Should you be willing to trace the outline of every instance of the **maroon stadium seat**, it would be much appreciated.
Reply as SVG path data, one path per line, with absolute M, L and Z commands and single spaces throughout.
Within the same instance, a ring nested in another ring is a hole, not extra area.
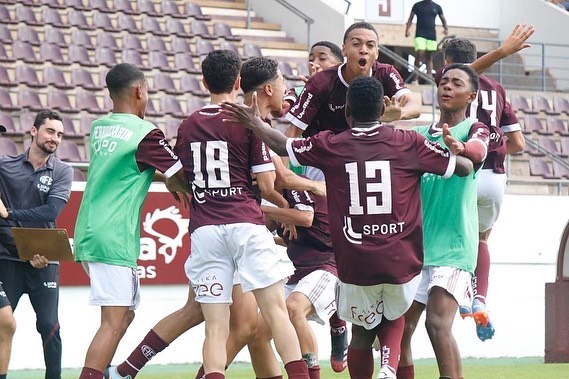
M 144 49 L 142 45 L 141 41 L 139 37 L 133 34 L 128 33 L 123 36 L 122 48 L 125 49 L 131 49 L 139 51 L 143 51 Z
M 36 30 L 29 26 L 22 24 L 20 24 L 18 28 L 18 41 L 30 43 L 30 44 L 35 46 L 39 46 L 40 42 L 39 34 L 38 34 Z
M 555 141 L 552 137 L 548 136 L 540 136 L 538 140 L 539 145 L 550 153 L 554 154 L 559 155 L 561 152 Z
M 524 129 L 522 130 L 524 134 L 530 134 L 534 132 L 538 133 L 539 134 L 548 134 L 546 129 L 544 125 L 539 117 L 534 115 L 528 115 L 524 116 Z
M 22 4 L 17 4 L 15 8 L 15 19 L 19 22 L 26 24 L 24 25 L 37 26 L 42 25 L 42 23 L 38 21 L 32 7 L 29 7 Z
M 562 136 L 560 140 L 560 146 L 561 152 L 565 155 L 569 155 L 569 137 L 567 136 Z
M 0 42 L 5 43 L 11 44 L 13 41 L 12 34 L 10 30 L 7 25 L 1 24 L 0 25 Z
M 147 116 L 154 117 L 163 117 L 164 115 L 164 113 L 160 111 L 159 111 L 155 108 L 153 100 L 149 98 L 146 109 L 145 113 Z
M 79 126 L 78 135 L 81 135 L 86 136 L 90 135 L 92 121 L 93 122 L 97 117 L 87 114 L 82 114 L 79 121 Z M 108 109 L 109 112 L 112 109 Z
M 118 27 L 129 31 L 129 33 L 139 34 L 143 34 L 144 32 L 139 27 L 136 23 L 132 16 L 125 14 L 119 14 L 117 19 L 117 23 Z
M 141 20 L 141 30 L 151 33 L 155 35 L 164 36 L 168 36 L 169 32 L 164 31 L 156 18 L 151 17 L 147 14 L 143 14 Z
M 231 28 L 225 23 L 221 22 L 217 22 L 213 24 L 214 33 L 215 35 L 228 41 L 240 41 L 242 37 L 233 35 Z
M 76 10 L 84 11 L 86 10 L 90 10 L 89 7 L 88 7 L 83 4 L 83 0 L 64 0 L 64 5 L 65 3 L 66 8 L 72 8 Z
M 192 20 L 190 23 L 190 33 L 193 35 L 200 36 L 201 38 L 210 39 L 217 39 L 217 36 L 214 35 L 210 33 L 208 28 L 204 21 L 198 20 Z
M 539 112 L 535 111 L 531 106 L 530 108 L 529 102 L 526 97 L 525 97 L 521 95 L 512 95 L 510 101 L 511 105 L 515 112 L 516 111 L 520 111 L 527 114 L 534 114 Z
M 198 56 L 203 57 L 215 49 L 211 41 L 202 39 L 200 37 L 195 44 L 195 55 Z
M 80 168 L 76 167 L 74 167 L 73 170 L 73 181 L 86 181 L 86 174 Z
M 160 97 L 160 110 L 165 114 L 171 115 L 171 116 L 179 118 L 184 118 L 187 116 L 182 109 L 178 99 L 172 96 L 165 95 Z
M 76 91 L 76 98 L 77 108 L 88 112 L 94 114 L 104 114 L 109 112 L 106 109 L 102 109 L 94 93 L 90 92 L 80 91 Z
M 136 3 L 130 0 L 114 0 L 114 4 L 115 8 L 119 13 L 123 13 L 129 15 L 136 15 L 140 14 L 136 6 Z M 124 30 L 128 30 L 130 29 L 126 29 Z M 121 25 L 120 22 L 119 25 Z
M 103 90 L 104 86 L 96 84 L 90 71 L 80 67 L 71 70 L 71 82 L 74 86 L 78 86 L 88 90 Z
M 555 111 L 551 106 L 549 102 L 545 97 L 538 95 L 533 95 L 532 100 L 533 110 L 539 112 L 543 112 L 549 115 L 558 115 L 560 112 Z
M 4 25 L 17 23 L 17 21 L 12 19 L 12 18 L 8 9 L 5 5 L 1 4 L 0 5 L 0 23 Z
M 57 110 L 63 113 L 77 113 L 81 110 L 71 105 L 71 101 L 67 94 L 63 91 L 56 90 L 48 91 L 48 95 L 47 99 L 49 107 Z
M 13 136 L 22 137 L 24 134 L 24 132 L 16 128 L 14 121 L 10 115 L 6 113 L 0 112 L 0 125 L 4 125 L 6 129 L 5 135 L 8 136 Z M 3 155 L 1 148 L 0 150 L 0 155 Z
M 25 88 L 18 88 L 18 105 L 23 108 L 26 108 L 31 111 L 39 111 L 45 108 L 43 104 L 42 104 L 38 94 L 36 90 Z
M 40 81 L 37 75 L 35 68 L 25 65 L 16 65 L 15 70 L 15 76 L 19 82 L 25 84 L 29 87 L 38 88 L 44 87 L 47 85 Z
M 553 170 L 553 175 L 557 177 L 563 177 L 567 179 L 569 179 L 569 168 L 566 167 L 555 161 L 552 162 Z
M 166 138 L 170 141 L 178 136 L 177 135 L 177 134 L 180 123 L 180 120 L 176 119 L 169 119 L 165 121 L 164 133 Z
M 147 38 L 147 51 L 158 51 L 166 53 L 170 53 L 170 51 L 167 47 L 165 42 L 163 38 L 158 36 L 153 35 L 149 35 Z
M 569 135 L 569 132 L 564 122 L 561 118 L 553 116 L 549 116 L 546 121 L 547 127 L 548 132 L 561 135 Z
M 108 48 L 102 47 L 98 47 L 95 51 L 95 60 L 98 64 L 107 66 L 108 67 L 112 67 L 117 64 L 116 56 L 113 50 Z
M 186 38 L 182 38 L 174 35 L 172 38 L 171 43 L 171 49 L 173 53 L 186 53 L 191 54 L 192 52 L 190 45 L 187 39 Z
M 196 66 L 191 55 L 187 53 L 176 53 L 174 57 L 174 67 L 176 71 L 184 71 L 190 73 L 201 73 L 201 69 Z
M 46 61 L 56 65 L 61 65 L 66 66 L 72 63 L 62 55 L 61 48 L 57 44 L 53 44 L 45 42 L 43 42 L 40 47 L 40 57 Z
M 27 111 L 23 111 L 20 113 L 19 120 L 19 129 L 25 133 L 29 133 L 30 130 L 34 123 L 36 115 L 35 113 Z
M 303 60 L 296 64 L 297 73 L 307 78 L 308 78 L 311 76 L 310 67 L 308 61 Z
M 235 52 L 239 57 L 240 55 L 237 45 L 235 43 L 231 41 L 221 40 L 220 45 L 220 49 L 225 50 L 229 50 Z
M 175 18 L 187 18 L 185 17 L 187 16 L 180 12 L 180 10 L 178 6 L 175 1 L 171 0 L 162 0 L 161 5 L 161 10 L 163 15 L 169 16 Z
M 148 67 L 158 69 L 162 71 L 168 72 L 172 72 L 177 71 L 169 66 L 168 58 L 164 52 L 156 51 L 150 51 L 148 54 Z
M 71 38 L 72 44 L 80 46 L 83 46 L 89 49 L 94 49 L 95 45 L 94 47 L 91 37 L 88 32 L 84 30 L 76 29 L 71 32 Z
M 201 6 L 195 3 L 189 1 L 185 3 L 185 14 L 197 20 L 202 20 L 207 21 L 211 20 L 211 16 L 207 15 L 204 15 L 202 12 Z
M 0 149 L 1 155 L 8 155 L 12 156 L 17 155 L 19 154 L 18 147 L 15 141 L 10 138 L 2 137 L 0 135 Z
M 562 112 L 566 114 L 567 115 L 569 115 L 569 99 L 559 96 L 554 96 L 553 99 L 553 106 L 555 110 L 556 111 L 561 113 Z
M 8 69 L 4 66 L 0 65 L 0 86 L 3 87 L 10 87 L 17 86 L 18 82 L 11 78 L 9 74 Z
M 154 4 L 151 0 L 138 0 L 137 2 L 139 11 L 144 14 L 151 15 L 149 16 L 155 17 L 162 16 L 162 15 L 156 8 Z
M 50 85 L 60 89 L 71 89 L 75 87 L 75 86 L 68 83 L 62 70 L 56 67 L 52 66 L 45 66 L 43 70 L 43 81 L 46 85 Z
M 194 75 L 188 74 L 183 74 L 180 78 L 180 88 L 182 92 L 186 93 L 190 93 L 194 95 L 204 97 L 208 97 L 209 93 L 203 90 L 200 85 L 198 79 Z
M 45 42 L 52 44 L 58 45 L 60 47 L 66 47 L 68 44 L 65 39 L 63 32 L 59 29 L 50 27 L 46 27 L 44 34 L 45 40 Z
M 12 99 L 8 90 L 8 89 L 0 87 L 0 109 L 3 110 L 8 111 L 12 111 L 19 110 L 20 106 L 16 104 L 13 103 Z
M 63 139 L 59 145 L 55 153 L 55 154 L 60 160 L 70 162 L 83 162 L 85 161 L 81 153 L 81 149 L 75 142 L 68 140 Z
M 47 0 L 41 0 L 41 4 L 46 5 L 51 8 L 59 9 L 63 9 L 65 8 L 65 4 L 63 4 L 59 1 Z
M 57 9 L 47 7 L 42 10 L 42 18 L 43 22 L 45 25 L 49 25 L 61 28 L 66 26 L 66 25 L 63 21 L 60 14 Z
M 185 28 L 183 23 L 178 19 L 167 19 L 165 26 L 165 30 L 171 34 L 175 34 L 177 36 L 186 38 L 193 37 L 193 34 L 191 33 Z
M 253 43 L 247 43 L 243 44 L 243 58 L 248 59 L 254 57 L 262 57 L 262 53 L 260 47 L 257 45 Z
M 95 12 L 93 18 L 93 26 L 98 30 L 102 29 L 103 30 L 109 32 L 117 32 L 121 30 L 122 29 L 118 29 L 113 25 L 111 20 L 108 14 L 104 13 Z
M 122 62 L 132 64 L 144 70 L 146 69 L 146 66 L 144 65 L 142 57 L 140 52 L 136 50 L 128 49 L 123 49 L 122 52 Z
M 82 11 L 75 9 L 70 9 L 67 16 L 68 18 L 68 22 L 70 26 L 74 26 L 80 29 L 88 30 L 92 30 L 96 28 L 95 27 L 89 24 L 85 15 Z
M 108 6 L 107 0 L 88 0 L 89 6 L 89 8 L 105 13 L 114 13 L 115 9 L 111 7 Z M 115 3 L 111 0 L 111 4 Z
M 97 49 L 103 47 L 111 49 L 115 51 L 120 50 L 113 34 L 112 33 L 98 32 L 97 35 L 96 39 Z
M 158 73 L 153 76 L 153 80 L 152 91 L 154 92 L 158 91 L 162 91 L 169 94 L 178 95 L 183 93 L 179 90 L 178 90 L 171 76 L 163 73 Z
M 89 55 L 88 49 L 84 46 L 76 45 L 73 44 L 69 46 L 68 55 L 69 61 L 73 63 L 77 63 L 83 66 L 99 66 L 99 64 L 92 61 Z
M 64 134 L 66 138 L 71 137 L 77 137 L 77 135 L 73 120 L 71 118 L 67 117 L 62 117 L 62 119 Z
M 0 43 L 0 62 L 14 62 L 15 60 L 13 57 L 9 56 L 5 48 L 3 43 Z
M 532 176 L 539 176 L 546 179 L 559 178 L 554 175 L 550 166 L 549 166 L 548 162 L 545 158 L 537 157 L 531 157 L 529 162 L 530 174 Z
M 287 62 L 279 60 L 278 63 L 278 67 L 280 70 L 282 75 L 287 79 L 293 80 L 297 80 L 299 78 L 293 73 L 292 66 Z
M 190 96 L 187 101 L 187 106 L 188 114 L 191 114 L 196 111 L 204 107 L 207 103 L 205 100 L 199 97 L 194 96 Z

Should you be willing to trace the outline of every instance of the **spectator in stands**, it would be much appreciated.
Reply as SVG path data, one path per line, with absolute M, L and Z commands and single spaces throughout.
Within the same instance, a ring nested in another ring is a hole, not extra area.
M 75 230 L 75 261 L 81 262 L 90 278 L 91 289 L 90 304 L 100 306 L 101 318 L 100 326 L 89 346 L 80 378 L 103 379 L 103 372 L 110 363 L 120 341 L 134 317 L 134 310 L 139 302 L 139 278 L 137 268 L 137 260 L 140 253 L 140 211 L 145 197 L 157 169 L 164 174 L 166 185 L 170 191 L 189 191 L 181 163 L 167 142 L 163 132 L 151 123 L 143 120 L 148 99 L 147 81 L 142 71 L 134 65 L 123 63 L 114 66 L 106 75 L 106 82 L 113 105 L 112 113 L 93 122 L 91 129 L 90 146 L 91 158 L 87 182 L 77 218 Z
M 432 75 L 433 71 L 433 53 L 437 51 L 437 46 L 435 22 L 437 15 L 438 15 L 443 25 L 445 35 L 448 35 L 448 28 L 446 19 L 441 6 L 431 0 L 424 0 L 414 4 L 407 22 L 404 36 L 409 37 L 410 33 L 410 29 L 414 17 L 417 16 L 415 39 L 414 44 L 416 53 L 415 62 L 415 66 L 418 70 L 421 64 L 426 64 L 427 75 Z M 415 72 L 413 75 L 413 81 L 418 83 L 418 76 Z
M 64 133 L 62 118 L 58 113 L 50 110 L 42 110 L 36 116 L 30 131 L 32 138 L 31 146 L 22 154 L 15 156 L 0 156 L 0 308 L 0 378 L 5 377 L 10 353 L 11 340 L 15 327 L 9 305 L 15 310 L 22 295 L 27 293 L 37 318 L 36 327 L 41 336 L 46 370 L 45 379 L 60 379 L 62 346 L 58 316 L 59 294 L 59 263 L 37 255 L 29 262 L 20 260 L 10 227 L 54 228 L 56 219 L 67 203 L 70 197 L 73 172 L 72 168 L 55 157 L 54 154 L 61 142 Z
M 473 298 L 472 307 L 461 308 L 461 317 L 472 316 L 476 322 L 478 337 L 483 341 L 493 337 L 494 329 L 486 310 L 486 298 L 488 290 L 488 280 L 490 268 L 490 257 L 488 249 L 488 239 L 493 226 L 498 217 L 505 192 L 507 179 L 504 164 L 506 154 L 511 154 L 523 151 L 525 144 L 524 137 L 519 123 L 514 111 L 506 99 L 506 92 L 501 84 L 480 74 L 478 96 L 467 109 L 466 116 L 487 125 L 490 130 L 491 137 L 486 158 L 477 178 L 477 193 L 479 228 L 478 258 L 475 273 L 473 277 Z M 477 56 L 476 47 L 472 42 L 464 39 L 452 39 L 444 43 L 445 64 L 462 63 L 469 64 L 475 61 Z M 438 72 L 442 75 L 444 67 Z

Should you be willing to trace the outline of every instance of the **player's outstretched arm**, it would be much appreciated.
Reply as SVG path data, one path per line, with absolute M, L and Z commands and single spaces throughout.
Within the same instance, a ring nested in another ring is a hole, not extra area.
M 501 46 L 487 53 L 479 58 L 471 64 L 472 68 L 480 75 L 490 68 L 493 64 L 506 57 L 531 46 L 530 44 L 526 42 L 535 31 L 534 25 L 522 24 L 517 24 L 514 28 L 510 35 L 506 38 Z
M 286 145 L 287 137 L 279 131 L 272 128 L 261 119 L 258 115 L 257 93 L 255 91 L 252 96 L 253 100 L 253 103 L 251 107 L 230 102 L 222 102 L 221 104 L 222 112 L 228 117 L 223 119 L 224 122 L 236 122 L 249 129 L 250 129 L 276 153 L 281 156 L 287 156 Z

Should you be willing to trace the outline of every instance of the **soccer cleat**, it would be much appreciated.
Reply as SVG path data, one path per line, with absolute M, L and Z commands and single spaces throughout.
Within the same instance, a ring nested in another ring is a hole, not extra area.
M 107 379 L 132 379 L 132 375 L 122 376 L 120 375 L 117 370 L 117 366 L 110 366 L 109 368 L 108 366 L 104 373 L 104 378 Z
M 334 372 L 340 373 L 340 372 L 344 371 L 347 366 L 347 360 L 348 340 L 347 331 L 345 325 L 335 330 L 331 329 L 331 350 L 332 348 L 330 359 L 331 366 Z
M 491 321 L 490 322 L 489 318 L 486 327 L 481 324 L 477 324 L 476 326 L 476 330 L 478 338 L 482 341 L 485 341 L 492 338 L 495 334 L 495 330 Z
M 463 320 L 464 319 L 472 316 L 472 309 L 468 306 L 459 305 L 459 313 Z
M 489 321 L 489 317 L 488 313 L 486 309 L 486 304 L 478 299 L 476 297 L 473 301 L 472 306 L 472 316 L 474 319 L 477 325 L 481 325 L 485 327 L 487 326 Z
M 381 368 L 379 373 L 377 379 L 396 379 L 397 377 L 396 372 L 391 366 L 387 365 L 383 365 Z

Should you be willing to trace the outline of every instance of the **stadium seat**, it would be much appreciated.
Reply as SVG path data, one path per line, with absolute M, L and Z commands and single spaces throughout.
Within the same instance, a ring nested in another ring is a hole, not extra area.
M 108 48 L 102 47 L 98 47 L 95 51 L 95 60 L 98 64 L 103 65 L 104 65 L 110 68 L 117 64 L 116 56 L 113 50 Z
M 533 110 L 537 112 L 543 112 L 549 115 L 559 115 L 560 112 L 555 111 L 551 106 L 549 102 L 545 97 L 538 95 L 533 95 L 532 100 Z
M 215 49 L 215 48 L 211 42 L 212 41 L 201 39 L 200 37 L 195 44 L 195 55 L 201 57 L 203 57 Z
M 140 34 L 144 34 L 145 32 L 140 29 L 138 25 L 135 21 L 132 16 L 125 14 L 119 14 L 117 18 L 117 23 L 118 27 L 129 31 L 129 33 Z
M 98 32 L 97 35 L 96 39 L 97 49 L 102 47 L 111 49 L 115 51 L 120 50 L 113 34 L 112 33 Z
M 211 20 L 211 16 L 207 15 L 204 15 L 202 12 L 201 6 L 198 4 L 189 1 L 185 3 L 185 14 L 197 20 L 200 20 L 207 21 Z
M 153 1 L 149 0 L 138 0 L 137 3 L 139 11 L 144 14 L 154 17 L 162 16 L 162 14 L 158 11 L 157 11 L 155 6 L 154 5 Z
M 547 130 L 546 130 L 544 125 L 539 117 L 534 115 L 528 115 L 524 116 L 524 127 L 522 131 L 525 134 L 530 134 L 534 132 L 540 134 L 548 134 Z
M 186 113 L 182 109 L 180 103 L 176 97 L 166 95 L 160 97 L 160 110 L 164 113 L 174 117 L 181 118 L 186 118 Z
M 114 13 L 116 10 L 113 8 L 108 6 L 107 0 L 88 0 L 89 6 L 89 8 L 105 13 Z M 111 4 L 115 3 L 111 0 Z
M 10 44 L 13 42 L 12 34 L 10 30 L 7 25 L 1 24 L 0 25 L 0 42 Z
M 49 107 L 57 110 L 62 113 L 77 113 L 81 110 L 71 105 L 71 101 L 68 95 L 63 91 L 53 90 L 48 92 L 47 96 L 47 100 Z
M 287 62 L 279 60 L 278 63 L 278 67 L 280 70 L 284 78 L 291 80 L 296 80 L 298 79 L 297 75 L 295 75 L 292 69 L 292 66 Z
M 519 111 L 528 114 L 535 114 L 539 112 L 535 111 L 531 106 L 530 108 L 529 102 L 526 97 L 525 97 L 521 95 L 513 95 L 512 97 L 511 95 L 510 103 L 514 111 L 518 112 Z
M 39 35 L 36 31 L 36 30 L 29 26 L 22 24 L 20 24 L 18 28 L 18 41 L 25 42 L 35 46 L 39 46 L 40 42 Z
M 556 177 L 563 177 L 567 179 L 569 179 L 569 168 L 566 167 L 555 161 L 552 162 L 553 170 L 553 175 Z
M 152 79 L 153 83 L 150 89 L 149 87 L 149 92 L 153 92 L 162 91 L 168 94 L 179 95 L 183 93 L 179 90 L 178 90 L 171 75 L 166 74 L 162 73 L 158 73 L 153 75 Z
M 139 37 L 133 34 L 128 33 L 123 36 L 122 47 L 124 49 L 131 49 L 139 51 L 139 52 L 144 51 L 141 41 Z
M 23 108 L 27 108 L 28 110 L 35 111 L 39 111 L 45 108 L 41 101 L 39 96 L 36 90 L 25 88 L 18 88 L 18 105 Z
M 81 169 L 77 167 L 73 167 L 73 181 L 86 181 L 86 174 Z
M 561 118 L 553 116 L 551 116 L 547 118 L 546 123 L 548 132 L 552 133 L 553 134 L 558 134 L 564 136 L 569 134 L 568 128 L 566 127 L 564 122 Z
M 163 117 L 164 115 L 164 113 L 160 111 L 158 111 L 154 105 L 154 104 L 153 100 L 149 98 L 148 102 L 147 103 L 145 114 L 148 116 L 153 117 Z
M 134 2 L 130 0 L 115 0 L 114 3 L 115 8 L 118 12 L 119 13 L 123 13 L 129 15 L 136 15 L 140 14 L 140 13 L 136 7 L 136 2 Z M 121 26 L 121 23 L 119 23 L 119 26 Z M 124 30 L 128 30 L 130 29 L 126 29 Z M 134 7 L 132 6 L 135 5 Z
M 15 20 L 26 25 L 35 26 L 43 25 L 38 21 L 32 7 L 29 7 L 22 4 L 17 4 L 15 8 Z
M 76 94 L 76 100 L 77 108 L 88 112 L 94 114 L 105 114 L 109 112 L 100 106 L 99 102 L 96 97 L 94 93 L 90 92 L 82 91 L 78 91 Z
M 94 49 L 94 46 L 90 35 L 84 30 L 78 29 L 76 29 L 71 32 L 71 40 L 73 45 L 83 46 L 89 49 Z
M 64 0 L 64 5 L 65 3 L 66 8 L 72 8 L 76 10 L 83 11 L 90 10 L 89 7 L 88 7 L 83 4 L 83 0 Z
M 153 35 L 166 36 L 170 33 L 165 31 L 164 31 L 156 18 L 151 17 L 147 14 L 143 14 L 141 20 L 141 30 L 145 32 L 155 34 Z
M 147 44 L 146 42 L 147 47 L 146 51 L 158 51 L 166 53 L 170 53 L 171 50 L 168 49 L 165 42 L 163 38 L 158 36 L 153 35 L 149 35 L 147 38 Z
M 190 73 L 194 73 L 196 74 L 201 73 L 201 69 L 196 66 L 191 55 L 186 53 L 176 53 L 174 57 L 174 67 L 176 71 L 184 71 Z
M 6 130 L 6 132 L 2 134 L 8 136 L 14 136 L 21 137 L 25 134 L 22 131 L 16 128 L 14 121 L 10 115 L 6 113 L 0 112 L 0 125 L 1 125 L 5 126 Z M 1 150 L 0 151 L 0 155 L 2 155 Z
M 530 175 L 533 176 L 539 176 L 543 178 L 547 179 L 560 178 L 553 175 L 552 169 L 549 165 L 547 160 L 545 158 L 537 157 L 531 157 L 529 161 Z
M 188 39 L 179 37 L 175 35 L 172 37 L 171 44 L 171 49 L 174 54 L 179 53 L 186 53 L 191 54 L 192 52 Z
M 92 61 L 89 54 L 87 47 L 78 45 L 71 44 L 68 49 L 68 58 L 70 62 L 79 64 L 82 66 L 88 66 L 92 67 L 99 66 L 99 64 Z
M 80 117 L 78 135 L 87 136 L 91 135 L 90 134 L 92 121 L 93 122 L 97 117 L 87 114 L 82 114 Z
M 103 30 L 109 32 L 117 32 L 121 30 L 122 29 L 117 29 L 113 24 L 108 14 L 105 13 L 95 12 L 92 21 L 94 27 L 98 30 L 102 29 Z
M 190 33 L 193 35 L 200 36 L 201 38 L 208 39 L 217 39 L 217 36 L 214 35 L 210 33 L 208 28 L 204 21 L 198 20 L 191 20 L 190 23 Z
M 46 61 L 56 65 L 61 65 L 66 66 L 72 63 L 67 59 L 65 59 L 61 51 L 61 47 L 56 44 L 54 44 L 43 42 L 40 47 L 40 57 Z
M 194 96 L 190 96 L 187 100 L 187 107 L 188 115 L 202 108 L 208 104 L 205 100 L 199 97 Z
M 8 89 L 0 87 L 0 109 L 3 110 L 8 111 L 12 111 L 19 110 L 21 107 L 18 105 L 13 103 L 11 96 L 8 90 Z
M 559 155 L 561 152 L 555 141 L 552 137 L 548 136 L 540 136 L 538 140 L 539 145 L 550 153 L 554 154 Z
M 77 134 L 73 120 L 69 117 L 62 117 L 62 119 L 64 134 L 66 138 L 73 137 L 77 137 Z
M 168 58 L 164 52 L 156 51 L 150 51 L 148 54 L 148 67 L 158 69 L 162 71 L 169 72 L 173 72 L 177 70 L 171 68 L 169 63 Z
M 142 69 L 142 70 L 151 69 L 146 67 L 146 65 L 144 65 L 142 57 L 140 52 L 136 50 L 130 49 L 123 49 L 122 52 L 122 62 L 132 64 Z
M 560 140 L 560 149 L 563 154 L 569 156 L 569 137 L 565 136 L 562 136 Z
M 59 145 L 55 153 L 56 157 L 63 161 L 70 162 L 83 162 L 85 161 L 81 153 L 80 148 L 75 142 L 68 140 L 63 139 Z
M 42 20 L 45 25 L 50 25 L 55 27 L 62 28 L 66 26 L 66 25 L 63 21 L 60 14 L 57 9 L 46 7 L 48 8 L 43 8 L 42 13 Z
M 243 57 L 244 59 L 248 59 L 254 57 L 262 57 L 262 53 L 260 47 L 257 45 L 253 43 L 246 43 L 244 44 L 243 45 Z
M 569 116 L 569 99 L 559 96 L 554 96 L 553 99 L 553 106 L 555 110 L 556 111 L 560 113 L 562 112 Z
M 426 106 L 433 106 L 433 101 L 438 109 L 438 102 L 436 96 L 436 89 L 434 95 L 433 92 L 432 88 L 423 88 L 421 91 L 422 104 Z
M 74 86 L 78 86 L 91 91 L 96 91 L 103 90 L 104 86 L 96 84 L 90 71 L 80 67 L 71 70 L 71 82 Z
M 177 134 L 180 123 L 180 120 L 176 119 L 168 119 L 165 121 L 164 134 L 168 141 L 170 141 L 177 137 Z
M 3 87 L 10 87 L 17 86 L 18 82 L 12 79 L 9 74 L 8 69 L 4 66 L 0 65 L 0 86 Z
M 50 27 L 46 27 L 44 34 L 45 42 L 52 44 L 54 44 L 60 47 L 66 47 L 68 44 L 65 39 L 63 32 L 59 29 Z
M 8 9 L 5 5 L 1 4 L 0 5 L 0 23 L 4 25 L 17 23 L 17 21 L 12 19 L 12 18 Z
M 43 70 L 43 81 L 46 85 L 50 85 L 55 87 L 59 89 L 70 89 L 74 88 L 74 85 L 69 84 L 66 79 L 63 71 L 56 67 L 52 66 L 45 66 Z
M 30 133 L 29 132 L 34 123 L 36 115 L 35 113 L 27 111 L 21 111 L 19 117 L 19 128 L 22 132 L 26 133 Z
M 170 18 L 171 19 L 167 19 L 165 26 L 165 30 L 171 34 L 173 34 L 180 37 L 189 38 L 193 37 L 193 34 L 191 33 L 185 28 L 183 23 L 178 19 L 174 19 Z
M 208 97 L 209 93 L 201 88 L 199 81 L 194 75 L 188 74 L 183 74 L 180 78 L 180 90 L 184 93 L 190 93 L 197 96 L 204 97 Z
M 2 137 L 0 135 L 0 151 L 2 155 L 7 155 L 12 156 L 17 155 L 19 154 L 18 147 L 15 141 L 10 138 Z
M 85 30 L 93 30 L 96 28 L 95 27 L 89 24 L 85 15 L 82 11 L 75 9 L 70 9 L 67 16 L 68 20 L 68 24 L 77 28 Z
M 5 48 L 3 43 L 0 43 L 0 62 L 14 62 L 15 60 L 13 57 L 9 56 Z
M 240 54 L 237 46 L 236 43 L 235 43 L 231 41 L 221 40 L 220 45 L 220 49 L 225 50 L 229 50 L 234 52 L 235 53 L 240 56 L 242 54 Z
M 309 63 L 309 62 L 304 60 L 297 63 L 296 67 L 298 75 L 301 75 L 305 77 L 306 78 L 310 78 L 311 75 Z
M 175 18 L 185 19 L 186 17 L 187 16 L 182 13 L 181 13 L 179 8 L 175 1 L 171 0 L 162 0 L 161 5 L 161 10 L 163 15 L 169 16 Z
M 220 22 L 216 22 L 213 26 L 214 34 L 218 37 L 228 41 L 240 41 L 242 38 L 238 36 L 233 35 L 231 28 L 226 23 Z
M 65 4 L 63 4 L 59 1 L 47 0 L 41 0 L 41 4 L 46 5 L 51 8 L 59 9 L 63 9 L 65 8 Z

